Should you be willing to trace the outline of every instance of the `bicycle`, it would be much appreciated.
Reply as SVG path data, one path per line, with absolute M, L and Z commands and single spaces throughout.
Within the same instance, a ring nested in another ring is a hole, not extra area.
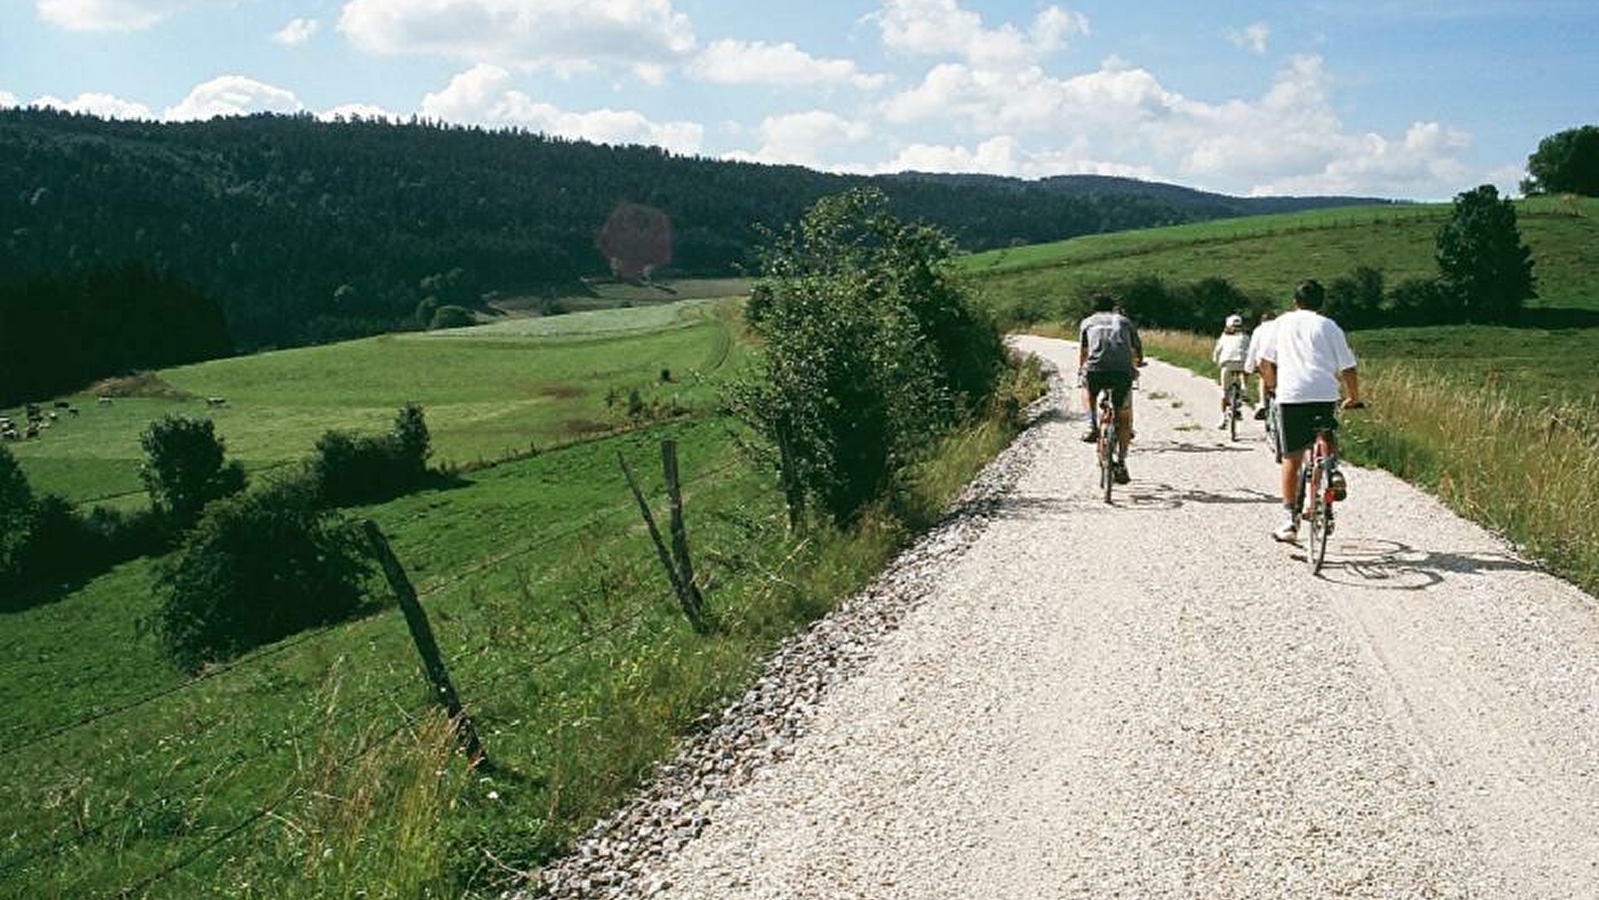
M 1096 398 L 1097 416 L 1097 444 L 1096 449 L 1100 470 L 1100 480 L 1105 504 L 1110 504 L 1117 470 L 1125 462 L 1119 449 L 1116 418 L 1111 388 L 1101 388 Z
M 1306 560 L 1312 574 L 1318 574 L 1324 564 L 1328 541 L 1334 528 L 1333 505 L 1343 498 L 1344 490 L 1338 470 L 1338 456 L 1331 437 L 1337 422 L 1324 419 L 1316 422 L 1314 441 L 1304 450 L 1296 501 L 1301 519 L 1308 525 L 1308 542 L 1306 548 Z M 1365 408 L 1362 402 L 1344 408 L 1349 409 Z
M 1269 447 L 1274 457 L 1274 461 L 1280 464 L 1282 460 L 1282 455 L 1278 432 L 1277 413 L 1274 396 L 1271 392 L 1267 392 L 1263 401 L 1264 417 L 1264 425 Z
M 1227 380 L 1225 411 L 1228 422 L 1230 440 L 1234 442 L 1238 441 L 1238 423 L 1242 417 L 1242 410 L 1244 399 L 1244 391 L 1242 383 L 1244 378 L 1243 373 L 1237 373 L 1230 376 Z

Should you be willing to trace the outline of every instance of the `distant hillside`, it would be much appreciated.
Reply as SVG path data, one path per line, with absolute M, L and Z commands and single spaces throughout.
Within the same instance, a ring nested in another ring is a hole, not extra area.
M 910 172 L 891 177 L 937 183 L 995 187 L 1005 186 L 1024 191 L 1043 191 L 1074 198 L 1137 197 L 1158 202 L 1189 214 L 1195 220 L 1303 211 L 1313 209 L 1363 205 L 1404 205 L 1400 202 L 1383 199 L 1341 196 L 1271 197 L 1237 197 L 1170 184 L 1113 176 L 1089 175 L 1059 175 L 1031 181 L 1001 176 L 959 174 L 955 175 Z
M 243 349 L 317 342 L 414 326 L 419 301 L 474 304 L 488 290 L 543 295 L 608 269 L 596 247 L 599 231 L 620 206 L 637 203 L 664 211 L 671 230 L 671 274 L 726 275 L 750 266 L 761 226 L 782 227 L 820 196 L 870 184 L 884 189 L 896 214 L 935 223 L 972 251 L 1235 215 L 1250 202 L 1111 178 L 1092 191 L 1067 178 L 1043 182 L 936 176 L 862 177 L 677 156 L 656 148 L 603 146 L 512 131 L 371 121 L 328 123 L 306 116 L 260 116 L 185 123 L 115 122 L 49 111 L 0 110 L 0 280 L 63 275 L 132 260 L 194 283 L 223 307 L 232 341 Z M 663 244 L 657 235 L 637 243 L 653 255 Z M 631 221 L 661 222 L 646 210 Z

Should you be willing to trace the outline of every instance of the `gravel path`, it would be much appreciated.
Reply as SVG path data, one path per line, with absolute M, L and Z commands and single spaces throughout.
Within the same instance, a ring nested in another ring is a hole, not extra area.
M 1215 385 L 1157 362 L 1144 374 L 1129 484 L 1110 508 L 1094 499 L 1096 469 L 1076 418 L 1043 421 L 1009 457 L 987 513 L 958 522 L 843 613 L 876 626 L 822 623 L 739 705 L 653 788 L 579 850 L 591 862 L 617 843 L 634 848 L 621 863 L 570 863 L 545 883 L 561 895 L 762 898 L 1599 898 L 1599 601 L 1523 562 L 1508 546 L 1387 474 L 1354 469 L 1323 579 L 1313 579 L 1291 550 L 1268 539 L 1278 516 L 1273 467 L 1252 421 L 1238 446 L 1215 430 Z M 1017 343 L 1071 373 L 1074 361 L 1067 343 L 1026 337 Z

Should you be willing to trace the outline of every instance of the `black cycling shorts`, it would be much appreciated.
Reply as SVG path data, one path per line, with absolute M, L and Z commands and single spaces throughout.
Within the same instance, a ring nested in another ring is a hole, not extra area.
M 1337 404 L 1332 402 L 1316 402 L 1292 404 L 1275 404 L 1274 409 L 1278 417 L 1280 448 L 1283 456 L 1302 452 L 1313 444 L 1317 427 L 1326 427 L 1335 432 L 1338 426 L 1336 415 Z
M 1133 378 L 1132 373 L 1124 372 L 1087 370 L 1085 374 L 1085 385 L 1091 402 L 1096 402 L 1100 389 L 1111 388 L 1113 408 L 1120 410 L 1128 405 Z

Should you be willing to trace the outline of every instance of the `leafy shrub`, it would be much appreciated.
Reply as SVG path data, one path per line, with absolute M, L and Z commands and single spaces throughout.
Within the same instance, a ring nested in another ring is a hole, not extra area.
M 1091 299 L 1095 293 L 1108 293 L 1115 297 L 1128 315 L 1141 327 L 1208 333 L 1219 331 L 1226 317 L 1236 313 L 1252 319 L 1271 306 L 1271 300 L 1246 293 L 1226 278 L 1210 277 L 1187 285 L 1170 285 L 1156 276 L 1140 276 L 1127 281 L 1098 288 L 1080 295 L 1068 310 L 1067 330 L 1072 330 L 1078 321 L 1092 312 Z
M 950 272 L 951 242 L 934 228 L 901 222 L 889 214 L 882 193 L 865 189 L 819 200 L 796 226 L 773 236 L 762 254 L 762 275 L 745 310 L 750 327 L 764 342 L 764 368 L 759 377 L 739 383 L 729 394 L 730 405 L 776 446 L 791 515 L 806 496 L 815 498 L 836 522 L 851 522 L 867 504 L 886 493 L 903 467 L 968 411 L 985 401 L 1003 364 L 1003 349 L 994 326 L 975 311 Z
M 381 501 L 417 486 L 427 474 L 426 461 L 430 453 L 430 438 L 421 406 L 410 404 L 398 411 L 392 431 L 385 435 L 364 436 L 338 431 L 328 431 L 317 441 L 315 453 L 308 464 L 307 477 L 316 500 L 323 506 L 342 506 Z
M 213 422 L 179 415 L 169 415 L 153 423 L 139 438 L 147 457 L 141 475 L 155 511 L 179 531 L 195 522 L 206 503 L 237 493 L 245 487 L 246 476 L 238 461 L 224 463 L 224 442 L 216 436 Z
M 155 620 L 155 629 L 172 660 L 192 672 L 207 663 L 229 659 L 247 650 L 310 627 L 347 618 L 362 606 L 361 582 L 369 570 L 358 528 L 318 510 L 303 485 L 288 483 L 220 500 L 209 505 L 178 551 L 160 566 L 158 584 L 161 601 Z
M 1411 278 L 1397 284 L 1388 292 L 1387 307 L 1387 324 L 1406 326 L 1440 324 L 1459 320 L 1452 294 L 1434 279 Z
M 1326 314 L 1346 329 L 1355 329 L 1382 324 L 1385 295 L 1383 274 L 1378 270 L 1368 266 L 1359 266 L 1349 275 L 1333 279 L 1327 290 Z
M 434 330 L 465 327 L 475 324 L 475 319 L 470 311 L 461 306 L 448 304 L 437 307 L 427 328 Z

